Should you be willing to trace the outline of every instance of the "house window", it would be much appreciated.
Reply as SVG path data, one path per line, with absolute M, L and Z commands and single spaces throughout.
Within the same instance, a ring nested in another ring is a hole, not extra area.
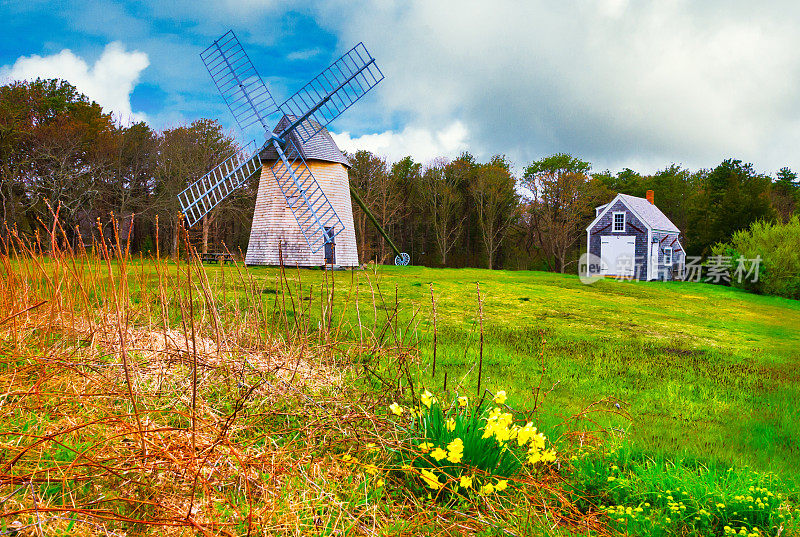
M 613 212 L 613 223 L 612 232 L 625 232 L 626 212 Z
M 665 247 L 664 250 L 664 265 L 669 266 L 673 265 L 673 252 L 671 247 Z

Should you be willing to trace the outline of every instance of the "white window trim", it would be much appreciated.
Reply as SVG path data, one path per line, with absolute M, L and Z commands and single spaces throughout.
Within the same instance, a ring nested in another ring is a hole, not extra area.
M 665 247 L 663 251 L 664 251 L 664 259 L 663 264 L 666 266 L 672 266 L 674 261 L 673 256 L 673 251 L 672 247 Z M 669 262 L 667 262 L 667 259 L 669 259 Z
M 627 213 L 624 211 L 616 211 L 612 213 L 612 233 L 624 233 L 626 227 Z M 623 220 L 622 229 L 616 229 L 616 215 L 621 214 L 623 215 Z

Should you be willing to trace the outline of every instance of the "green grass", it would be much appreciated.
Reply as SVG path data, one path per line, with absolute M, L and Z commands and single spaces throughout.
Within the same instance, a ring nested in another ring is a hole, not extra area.
M 383 290 L 377 300 L 378 323 L 394 310 L 395 288 L 399 302 L 399 327 L 401 332 L 416 311 L 416 331 L 402 336 L 416 343 L 423 359 L 416 380 L 440 391 L 447 373 L 448 389 L 473 395 L 477 385 L 478 327 L 476 283 L 480 283 L 484 314 L 483 387 L 507 390 L 512 407 L 532 408 L 536 386 L 550 392 L 538 418 L 544 429 L 562 433 L 561 421 L 604 397 L 615 399 L 632 418 L 631 423 L 607 414 L 597 416 L 601 424 L 619 428 L 633 445 L 659 454 L 679 453 L 781 473 L 795 481 L 800 469 L 800 302 L 751 294 L 730 288 L 683 282 L 622 282 L 606 280 L 587 287 L 574 276 L 539 272 L 380 267 L 373 278 L 364 272 L 334 272 L 338 313 L 351 295 L 345 317 L 352 330 L 349 337 L 357 337 L 357 321 L 353 312 L 354 286 L 359 285 L 362 324 L 372 323 L 374 315 L 368 277 Z M 324 272 L 287 270 L 286 278 L 293 287 L 301 279 L 304 290 L 320 288 Z M 277 268 L 252 267 L 247 270 L 258 286 L 274 289 Z M 431 378 L 433 348 L 430 283 L 436 296 L 438 332 L 436 377 Z M 212 282 L 220 282 L 219 267 L 207 267 Z M 546 370 L 540 382 L 542 353 Z
M 653 458 L 636 449 L 624 448 L 600 457 L 592 454 L 577 458 L 568 477 L 573 499 L 580 508 L 588 510 L 598 505 L 609 515 L 611 525 L 624 532 L 637 535 L 725 535 L 742 531 L 751 536 L 776 534 L 781 526 L 790 534 L 797 529 L 798 517 L 796 511 L 787 509 L 781 482 L 776 476 L 712 464 L 706 465 L 690 458 Z

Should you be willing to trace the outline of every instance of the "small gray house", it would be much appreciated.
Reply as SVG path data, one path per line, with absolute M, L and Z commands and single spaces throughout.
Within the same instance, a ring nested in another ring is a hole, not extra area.
M 654 195 L 652 190 L 648 190 L 646 199 L 623 194 L 619 194 L 609 203 L 595 208 L 596 217 L 587 228 L 587 252 L 600 259 L 600 263 L 594 265 L 594 272 L 604 275 L 643 280 L 666 280 L 673 279 L 682 272 L 685 261 L 685 253 L 680 241 L 680 230 L 663 213 L 654 203 Z

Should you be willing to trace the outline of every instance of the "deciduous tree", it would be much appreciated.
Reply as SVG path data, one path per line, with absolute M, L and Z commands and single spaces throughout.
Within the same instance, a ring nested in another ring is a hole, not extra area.
M 478 166 L 469 187 L 469 191 L 473 200 L 475 210 L 476 222 L 487 256 L 487 267 L 493 270 L 495 256 L 509 228 L 517 217 L 518 197 L 515 188 L 515 179 L 510 171 L 510 164 L 504 156 L 495 156 L 489 163 Z
M 522 185 L 529 193 L 525 221 L 528 239 L 541 252 L 550 269 L 563 273 L 574 260 L 570 260 L 570 255 L 579 239 L 585 236 L 585 228 L 591 218 L 593 204 L 599 196 L 604 186 L 598 179 L 593 186 L 588 173 L 590 169 L 589 163 L 567 154 L 560 153 L 535 161 L 526 167 L 523 176 Z
M 421 178 L 421 196 L 427 221 L 430 226 L 441 260 L 442 265 L 447 265 L 447 253 L 452 249 L 460 235 L 467 216 L 464 210 L 464 200 L 459 188 L 464 175 L 470 172 L 457 162 L 449 163 L 445 160 L 440 158 L 435 160 L 425 168 Z

